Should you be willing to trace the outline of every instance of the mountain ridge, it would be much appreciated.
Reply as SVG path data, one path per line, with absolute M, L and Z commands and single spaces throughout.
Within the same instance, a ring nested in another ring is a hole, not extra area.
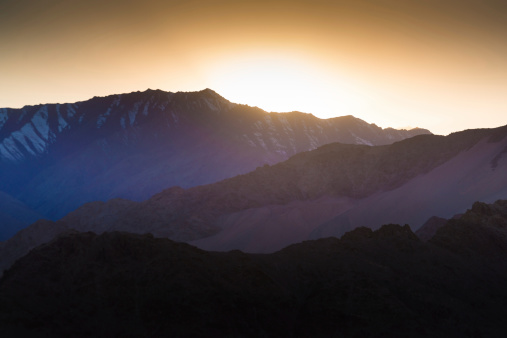
M 309 152 L 300 153 L 281 163 L 259 167 L 255 171 L 211 184 L 189 188 L 171 187 L 142 202 L 114 199 L 107 202 L 92 202 L 84 205 L 55 222 L 47 222 L 48 232 L 52 225 L 80 231 L 126 231 L 136 233 L 151 233 L 158 237 L 165 237 L 180 241 L 186 241 L 203 249 L 225 251 L 240 249 L 249 252 L 274 252 L 288 245 L 310 239 L 333 236 L 339 237 L 356 227 L 365 226 L 375 229 L 391 220 L 403 224 L 409 223 L 415 230 L 431 216 L 447 217 L 463 211 L 474 201 L 495 199 L 507 196 L 506 157 L 498 160 L 496 169 L 492 168 L 491 160 L 507 146 L 507 127 L 492 129 L 470 130 L 447 136 L 422 135 L 390 145 L 373 147 L 364 145 L 330 144 Z M 350 215 L 363 215 L 362 219 L 355 219 Z M 433 201 L 430 196 L 441 196 Z
M 268 113 L 258 108 L 232 103 L 210 89 L 199 92 L 181 92 L 173 93 L 156 90 L 98 97 L 76 103 L 30 106 L 19 109 L 3 109 L 0 114 L 0 170 L 4 179 L 0 183 L 0 189 L 49 219 L 58 219 L 86 202 L 116 198 L 125 198 L 141 201 L 166 188 L 177 185 L 187 188 L 210 183 L 250 171 L 261 165 L 278 163 L 299 152 L 309 150 L 330 142 L 384 144 L 429 131 L 423 130 L 406 131 L 386 130 L 351 117 L 322 120 L 306 113 Z M 0 239 L 9 237 L 0 231 Z

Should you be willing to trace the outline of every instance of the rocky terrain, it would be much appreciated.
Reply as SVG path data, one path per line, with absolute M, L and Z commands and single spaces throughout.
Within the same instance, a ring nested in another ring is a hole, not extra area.
M 299 201 L 313 201 L 329 196 L 334 204 L 351 202 L 354 206 L 371 196 L 396 191 L 419 178 L 431 173 L 459 155 L 474 158 L 475 146 L 493 146 L 493 153 L 507 148 L 507 138 L 503 137 L 501 141 L 487 141 L 498 132 L 507 137 L 507 127 L 494 130 L 473 130 L 454 134 L 446 137 L 430 135 L 420 136 L 390 145 L 373 147 L 360 145 L 332 144 L 321 147 L 316 150 L 296 155 L 284 162 L 271 166 L 263 166 L 250 173 L 208 185 L 185 189 L 174 187 L 157 194 L 141 203 L 116 200 L 87 204 L 63 218 L 61 222 L 80 231 L 105 231 L 118 230 L 142 233 L 147 232 L 181 241 L 195 240 L 221 232 L 221 223 L 225 215 L 272 205 L 285 205 Z M 491 195 L 507 190 L 507 178 L 502 170 L 495 170 L 499 177 Z M 485 164 L 492 172 L 490 158 L 486 158 Z M 443 187 L 448 176 L 444 176 L 440 179 Z M 475 200 L 462 205 L 463 210 Z M 339 236 L 347 230 L 334 234 Z M 441 188 L 433 185 L 434 190 Z
M 492 204 L 476 203 L 462 217 L 448 221 L 426 242 L 419 239 L 407 225 L 385 225 L 375 231 L 361 226 L 339 238 L 327 238 L 295 244 L 273 254 L 247 254 L 237 251 L 224 253 L 203 251 L 189 245 L 147 235 L 114 232 L 97 235 L 93 233 L 69 233 L 33 250 L 8 270 L 0 281 L 0 334 L 11 337 L 68 336 L 78 337 L 133 336 L 212 336 L 327 337 L 503 337 L 507 332 L 507 323 L 504 319 L 507 307 L 507 200 Z
M 232 103 L 211 90 L 207 89 L 199 92 L 173 93 L 156 90 L 94 98 L 86 101 L 66 104 L 47 104 L 16 109 L 0 109 L 0 190 L 30 208 L 32 212 L 54 221 L 87 202 L 121 198 L 142 201 L 171 186 L 191 187 L 214 182 L 248 172 L 265 164 L 271 165 L 287 159 L 292 155 L 334 142 L 374 145 L 388 144 L 430 131 L 420 129 L 406 130 L 384 129 L 350 116 L 322 120 L 312 115 L 298 112 L 283 113 L 268 113 L 257 108 Z M 21 228 L 31 223 L 20 219 L 13 225 L 4 216 L 0 230 L 0 240 L 6 240 Z
M 47 221 L 27 229 L 0 245 L 1 266 L 6 268 L 36 245 L 44 243 L 48 239 L 40 233 L 54 234 L 65 230 L 92 231 L 99 234 L 106 231 L 123 231 L 142 234 L 146 233 L 179 241 L 186 241 L 203 249 L 226 251 L 235 249 L 255 253 L 268 253 L 305 240 L 332 236 L 339 237 L 348 231 L 361 226 L 377 229 L 384 223 L 410 224 L 415 231 L 432 215 L 447 219 L 458 213 L 462 213 L 476 200 L 491 202 L 507 194 L 507 159 L 503 155 L 507 146 L 507 127 L 464 131 L 447 136 L 423 135 L 385 146 L 330 144 L 309 152 L 300 153 L 279 164 L 262 166 L 250 173 L 215 183 L 186 189 L 175 187 L 166 190 L 141 203 L 123 199 L 88 203 L 55 222 Z M 32 242 L 24 237 L 37 239 Z M 434 230 L 426 238 L 433 236 Z
M 447 223 L 448 220 L 444 218 L 436 216 L 431 216 L 415 233 L 421 240 L 426 241 L 432 238 L 435 234 L 438 229 Z

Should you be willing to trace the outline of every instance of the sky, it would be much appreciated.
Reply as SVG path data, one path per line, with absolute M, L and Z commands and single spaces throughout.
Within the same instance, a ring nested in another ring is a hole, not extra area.
M 0 0 L 0 106 L 17 108 L 25 105 L 82 101 L 93 97 L 150 89 L 173 91 L 195 91 L 211 88 L 230 101 L 259 107 L 268 111 L 284 112 L 298 110 L 323 118 L 352 115 L 379 126 L 401 128 L 424 127 L 439 135 L 472 128 L 496 127 L 507 124 L 507 0 L 353 0 L 347 1 L 225 0 L 221 1 L 135 0 Z

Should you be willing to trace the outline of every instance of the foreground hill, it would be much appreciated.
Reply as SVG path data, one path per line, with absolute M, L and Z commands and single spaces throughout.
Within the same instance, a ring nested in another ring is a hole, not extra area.
M 361 227 L 340 238 L 328 238 L 296 244 L 269 255 L 247 254 L 237 251 L 225 253 L 203 251 L 189 245 L 151 236 L 115 232 L 98 235 L 91 233 L 70 233 L 34 250 L 15 264 L 0 281 L 0 334 L 11 337 L 50 336 L 259 336 L 292 337 L 503 337 L 507 332 L 505 316 L 507 309 L 507 201 L 499 201 L 492 205 L 477 203 L 462 217 L 448 222 L 427 242 L 420 241 L 408 226 L 386 225 L 375 231 Z
M 430 133 L 422 129 L 405 130 L 383 129 L 351 116 L 322 120 L 310 114 L 295 112 L 281 114 L 265 112 L 257 108 L 232 103 L 209 89 L 198 92 L 173 93 L 156 90 L 94 98 L 86 101 L 69 104 L 49 104 L 25 107 L 21 109 L 0 109 L 0 189 L 49 219 L 58 219 L 86 202 L 122 198 L 141 201 L 166 188 L 177 185 L 185 188 L 210 183 L 254 170 L 258 166 L 280 162 L 295 154 L 333 142 L 375 145 L 387 144 L 420 134 Z M 0 228 L 0 240 L 10 237 L 14 232 Z

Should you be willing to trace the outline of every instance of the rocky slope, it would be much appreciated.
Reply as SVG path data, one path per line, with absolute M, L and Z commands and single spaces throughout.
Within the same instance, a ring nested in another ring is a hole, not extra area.
M 60 235 L 67 233 L 72 233 L 76 231 L 68 228 L 64 225 L 58 224 L 45 220 L 38 220 L 28 228 L 19 231 L 11 238 L 8 241 L 0 242 L 0 276 L 2 275 L 4 270 L 8 269 L 16 260 L 25 255 L 32 249 L 40 245 L 40 244 L 49 242 Z
M 359 226 L 365 226 L 376 229 L 383 223 L 396 222 L 410 225 L 415 231 L 431 216 L 446 218 L 463 211 L 476 200 L 489 202 L 507 196 L 507 157 L 503 156 L 507 147 L 507 126 L 502 128 L 464 131 L 447 136 L 422 135 L 390 145 L 374 147 L 361 145 L 332 144 L 299 154 L 284 162 L 271 166 L 263 166 L 250 173 L 208 185 L 186 189 L 175 187 L 166 190 L 143 202 L 115 199 L 105 202 L 93 202 L 84 205 L 57 222 L 48 222 L 45 226 L 100 233 L 117 230 L 135 233 L 151 233 L 158 237 L 165 237 L 180 241 L 186 241 L 206 250 L 229 250 L 238 249 L 248 252 L 266 253 L 278 250 L 288 245 L 310 239 L 341 235 Z M 10 260 L 2 266 L 8 266 L 14 261 Z M 28 252 L 29 246 L 19 252 Z M 23 236 L 30 233 L 29 226 Z
M 499 201 L 492 205 L 477 203 L 462 217 L 448 222 L 427 242 L 423 242 L 406 226 L 386 225 L 375 231 L 367 228 L 358 228 L 342 237 L 316 240 L 293 245 L 270 255 L 245 254 L 238 251 L 224 253 L 202 251 L 189 245 L 147 235 L 136 235 L 125 233 L 73 233 L 62 236 L 46 245 L 37 248 L 17 262 L 0 281 L 0 334 L 11 337 L 50 336 L 189 336 L 352 337 L 503 337 L 507 331 L 507 323 L 504 318 L 507 308 L 507 226 L 507 201 Z
M 340 235 L 358 225 L 368 226 L 374 229 L 383 223 L 390 222 L 403 224 L 408 223 L 416 230 L 431 216 L 436 216 L 448 219 L 454 215 L 465 211 L 474 201 L 490 202 L 507 197 L 507 127 L 490 130 L 490 135 L 481 137 L 471 146 L 428 172 L 413 178 L 402 185 L 390 191 L 381 192 L 361 200 L 351 209 L 317 228 L 313 234 L 314 238 L 325 236 Z
M 273 252 L 291 244 L 314 238 L 338 236 L 358 226 L 367 226 L 374 229 L 390 221 L 409 224 L 416 230 L 431 216 L 447 218 L 464 211 L 474 200 L 491 201 L 507 196 L 507 158 L 502 155 L 507 147 L 507 127 L 494 129 L 472 130 L 446 136 L 423 135 L 391 145 L 377 147 L 337 144 L 327 145 L 310 152 L 301 153 L 284 162 L 271 166 L 263 166 L 252 172 L 213 184 L 186 189 L 175 187 L 166 190 L 143 202 L 115 199 L 105 202 L 88 203 L 56 222 L 44 222 L 45 231 L 52 234 L 58 229 L 99 232 L 119 230 L 135 233 L 148 233 L 190 243 L 204 249 L 225 251 L 239 249 L 248 252 Z M 46 237 L 37 235 L 41 230 L 40 223 L 32 232 L 31 226 L 14 237 L 17 244 L 0 243 L 2 266 L 7 267 L 35 246 L 47 241 Z M 426 240 L 435 233 L 436 228 L 426 235 Z M 16 255 L 10 254 L 12 248 L 16 248 Z M 23 238 L 36 238 L 35 242 Z
M 432 238 L 435 234 L 438 229 L 446 224 L 448 220 L 444 218 L 436 216 L 431 216 L 415 233 L 421 240 L 426 241 Z
M 25 107 L 21 109 L 0 109 L 0 190 L 4 191 L 49 219 L 58 219 L 86 202 L 122 198 L 143 200 L 166 188 L 177 185 L 185 188 L 210 183 L 250 171 L 259 166 L 280 162 L 299 152 L 307 151 L 332 142 L 379 145 L 387 144 L 420 134 L 430 133 L 423 129 L 405 130 L 383 129 L 351 116 L 322 120 L 311 115 L 295 112 L 282 114 L 265 112 L 257 108 L 231 103 L 210 89 L 199 92 L 173 93 L 156 90 L 96 98 L 70 104 L 49 104 Z M 0 239 L 7 239 L 14 233 L 0 228 Z

